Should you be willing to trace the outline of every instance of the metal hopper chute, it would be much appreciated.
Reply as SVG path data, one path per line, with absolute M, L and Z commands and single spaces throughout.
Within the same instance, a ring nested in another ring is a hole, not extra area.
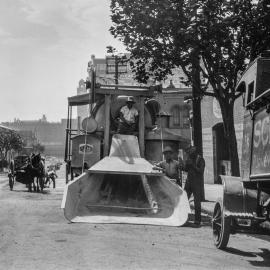
M 136 136 L 115 134 L 112 138 L 110 154 L 96 163 L 85 173 L 81 175 L 73 181 L 67 184 L 62 202 L 62 206 L 66 218 L 72 222 L 105 223 L 126 223 L 177 226 L 183 225 L 187 220 L 190 209 L 187 196 L 183 189 L 171 181 L 159 171 L 153 169 L 153 165 L 145 159 L 140 156 L 140 150 L 138 140 Z

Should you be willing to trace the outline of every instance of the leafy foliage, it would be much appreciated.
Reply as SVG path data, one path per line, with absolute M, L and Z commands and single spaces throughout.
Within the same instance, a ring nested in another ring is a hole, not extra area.
M 221 1 L 211 0 L 199 0 L 195 1 L 173 0 L 156 1 L 152 0 L 112 0 L 111 5 L 113 25 L 110 30 L 113 35 L 123 41 L 134 60 L 133 66 L 138 81 L 146 83 L 150 76 L 159 81 L 166 77 L 174 67 L 181 67 L 186 74 L 188 83 L 192 83 L 192 72 L 191 65 L 194 61 L 194 55 L 199 55 L 200 59 L 198 68 L 201 73 L 201 77 L 207 78 L 214 89 L 215 96 L 224 97 L 225 92 L 231 94 L 236 85 L 238 72 L 242 71 L 246 68 L 248 59 L 252 60 L 263 50 L 269 48 L 270 34 L 269 16 L 265 1 L 243 0 L 225 0 Z M 200 86 L 200 91 L 207 89 Z
M 270 48 L 270 16 L 268 0 L 186 0 L 111 0 L 111 8 L 113 25 L 110 29 L 111 33 L 125 44 L 133 59 L 132 67 L 138 81 L 144 83 L 150 78 L 160 81 L 171 73 L 172 68 L 181 67 L 186 76 L 184 79 L 186 84 L 195 87 L 197 97 L 209 95 L 217 98 L 220 104 L 226 134 L 230 141 L 230 155 L 233 166 L 232 170 L 234 175 L 239 174 L 237 148 L 233 119 L 233 108 L 235 100 L 240 94 L 235 92 L 237 81 L 240 73 L 244 71 L 250 61 L 254 60 L 260 52 Z M 195 75 L 195 71 L 200 71 L 200 77 Z M 209 84 L 211 85 L 213 91 L 209 91 Z
M 0 149 L 1 157 L 4 159 L 8 158 L 7 157 L 7 153 L 12 150 L 19 152 L 24 147 L 24 143 L 20 135 L 17 133 L 13 131 L 9 130 L 1 130 L 0 133 Z

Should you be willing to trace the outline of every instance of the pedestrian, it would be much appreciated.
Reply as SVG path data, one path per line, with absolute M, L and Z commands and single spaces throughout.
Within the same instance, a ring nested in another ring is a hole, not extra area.
M 194 224 L 198 226 L 200 226 L 201 222 L 201 202 L 203 197 L 203 193 L 202 184 L 204 172 L 205 165 L 205 161 L 203 157 L 199 155 L 195 146 L 190 146 L 185 150 L 187 154 L 187 158 L 183 168 L 183 170 L 187 172 L 187 177 L 184 190 L 186 191 L 189 200 L 192 193 L 194 198 L 195 217 Z
M 120 114 L 118 128 L 117 132 L 121 134 L 130 134 L 136 130 L 138 122 L 138 116 L 139 114 L 137 109 L 133 106 L 135 103 L 134 98 L 129 96 L 126 102 L 126 105 L 121 108 L 120 110 Z
M 163 151 L 163 152 L 165 159 L 165 160 L 160 162 L 156 164 L 154 168 L 161 168 L 167 177 L 174 181 L 179 185 L 181 184 L 180 179 L 180 173 L 183 167 L 183 162 L 180 156 L 178 161 L 174 159 L 173 158 L 173 151 L 171 147 L 170 146 L 166 146 Z

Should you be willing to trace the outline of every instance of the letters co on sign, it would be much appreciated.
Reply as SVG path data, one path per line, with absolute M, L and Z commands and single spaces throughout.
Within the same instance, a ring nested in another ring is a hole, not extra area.
M 93 145 L 87 144 L 80 144 L 79 147 L 79 154 L 92 154 L 93 152 L 93 147 L 94 149 Z
M 252 155 L 252 174 L 269 173 L 270 159 L 270 154 L 269 156 L 270 150 L 270 116 L 265 111 L 261 111 L 260 113 L 256 115 L 256 117 L 254 125 L 253 148 Z

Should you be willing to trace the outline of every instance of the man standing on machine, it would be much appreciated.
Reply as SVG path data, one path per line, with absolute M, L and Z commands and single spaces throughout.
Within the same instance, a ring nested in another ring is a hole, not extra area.
M 121 134 L 132 134 L 137 129 L 138 119 L 139 114 L 137 109 L 133 106 L 135 103 L 134 98 L 129 96 L 126 102 L 126 105 L 121 108 L 120 111 L 120 116 L 117 132 Z

